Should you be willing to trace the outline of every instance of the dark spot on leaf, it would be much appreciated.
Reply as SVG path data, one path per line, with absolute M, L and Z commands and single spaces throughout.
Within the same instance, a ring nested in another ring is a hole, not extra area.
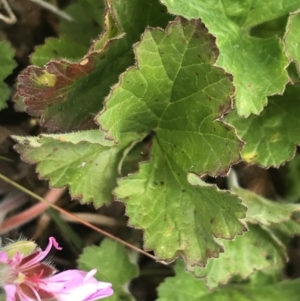
M 271 260 L 272 258 L 272 256 L 271 255 L 267 255 L 266 258 L 266 260 Z
M 200 74 L 197 72 L 195 72 L 196 76 L 198 76 Z
M 211 225 L 214 221 L 214 218 L 211 218 L 210 221 Z
M 196 214 L 197 213 L 195 209 L 193 213 L 194 213 L 194 215 L 196 215 Z
M 199 38 L 199 33 L 195 31 L 193 35 L 194 38 Z
M 155 102 L 158 102 L 159 100 L 160 99 L 155 99 Z
M 252 88 L 252 84 L 248 84 L 248 86 L 247 84 L 248 88 Z
M 54 152 L 58 150 L 57 149 L 59 148 L 55 147 L 53 149 Z
M 172 146 L 175 148 L 178 146 L 174 145 Z
M 217 128 L 213 127 L 213 130 L 216 131 L 216 129 Z
M 164 181 L 161 181 L 160 184 L 163 185 L 164 185 Z
M 155 182 L 154 181 L 154 185 L 157 185 L 159 183 Z
M 177 175 L 180 176 L 179 172 Z
M 185 190 L 184 188 L 182 191 L 183 193 L 187 191 Z
M 52 50 L 53 54 L 58 55 L 58 51 L 54 49 Z

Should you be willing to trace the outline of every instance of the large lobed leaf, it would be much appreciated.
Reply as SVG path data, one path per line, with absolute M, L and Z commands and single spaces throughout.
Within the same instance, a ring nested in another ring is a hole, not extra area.
M 174 161 L 178 163 L 187 172 L 217 174 L 224 173 L 230 164 L 239 160 L 239 150 L 241 145 L 232 129 L 227 127 L 216 119 L 230 109 L 230 98 L 233 88 L 231 81 L 231 77 L 218 68 L 212 66 L 218 55 L 213 39 L 200 21 L 188 21 L 179 18 L 168 27 L 166 33 L 162 30 L 152 29 L 146 31 L 141 42 L 136 47 L 137 67 L 131 68 L 121 76 L 120 84 L 116 85 L 107 99 L 105 110 L 98 116 L 97 120 L 109 138 L 119 142 L 121 133 L 132 132 L 141 133 L 155 131 L 155 143 L 159 143 L 163 151 L 172 155 Z
M 300 138 L 299 134 L 300 122 L 300 84 L 296 85 L 287 85 L 286 89 L 283 95 L 270 97 L 269 104 L 259 116 L 251 116 L 246 119 L 239 117 L 235 111 L 230 112 L 226 120 L 237 129 L 237 133 L 240 138 L 246 142 L 242 152 L 242 158 L 249 163 L 258 163 L 266 167 L 275 166 L 277 167 L 293 157 L 296 149 L 296 145 L 300 145 Z
M 92 246 L 85 248 L 78 260 L 79 268 L 84 270 L 89 271 L 95 268 L 97 269 L 97 273 L 95 277 L 100 281 L 104 281 L 112 283 L 114 292 L 112 296 L 105 299 L 111 301 L 133 301 L 134 299 L 130 294 L 125 291 L 123 287 L 126 284 L 134 278 L 138 276 L 139 271 L 137 265 L 131 262 L 125 247 L 118 243 L 107 239 L 105 239 L 100 246 Z
M 8 98 L 10 93 L 8 88 L 6 84 L 2 81 L 5 80 L 7 76 L 11 74 L 12 70 L 15 68 L 16 64 L 13 58 L 14 56 L 14 51 L 11 47 L 9 43 L 5 41 L 0 41 L 0 110 L 4 109 L 6 106 L 6 102 Z
M 183 16 L 188 19 L 192 19 L 201 18 L 207 27 L 210 33 L 216 37 L 217 45 L 220 51 L 220 55 L 216 64 L 232 74 L 234 78 L 234 84 L 236 88 L 235 98 L 238 114 L 248 116 L 252 113 L 259 114 L 267 103 L 267 95 L 281 94 L 288 80 L 288 76 L 285 69 L 288 64 L 287 58 L 285 56 L 282 43 L 277 37 L 273 37 L 266 39 L 257 38 L 249 35 L 249 31 L 251 27 L 287 14 L 300 8 L 300 0 L 287 1 L 283 0 L 274 2 L 273 0 L 263 1 L 234 1 L 230 0 L 224 1 L 219 0 L 215 1 L 207 0 L 192 0 L 188 1 L 182 0 L 161 0 L 167 7 L 170 12 L 177 15 Z
M 130 217 L 129 224 L 145 229 L 145 249 L 154 249 L 159 260 L 170 261 L 180 255 L 184 257 L 189 264 L 203 266 L 209 257 L 218 257 L 219 252 L 223 252 L 223 248 L 213 237 L 232 239 L 236 234 L 240 234 L 246 229 L 238 220 L 244 217 L 245 208 L 241 203 L 239 199 L 227 192 L 219 191 L 213 186 L 201 186 L 201 181 L 196 185 L 192 185 L 187 181 L 185 173 L 176 163 L 172 155 L 164 153 L 155 142 L 151 162 L 142 163 L 138 173 L 118 181 L 118 187 L 115 191 L 117 198 L 123 199 L 126 204 L 126 213 Z
M 103 129 L 107 131 L 107 136 L 119 142 L 123 133 L 144 133 L 154 132 L 152 144 L 151 161 L 141 165 L 138 173 L 118 182 L 119 187 L 115 191 L 117 198 L 122 199 L 126 202 L 131 225 L 145 229 L 145 247 L 154 250 L 160 260 L 170 261 L 180 254 L 192 265 L 204 265 L 208 257 L 217 257 L 222 248 L 212 236 L 228 239 L 232 239 L 237 233 L 242 233 L 244 227 L 239 220 L 244 217 L 245 209 L 236 197 L 218 190 L 214 187 L 203 186 L 201 181 L 193 187 L 187 181 L 187 172 L 218 174 L 224 173 L 231 163 L 239 159 L 240 142 L 236 139 L 233 131 L 215 119 L 230 109 L 230 96 L 233 91 L 230 77 L 220 69 L 212 66 L 217 56 L 214 41 L 200 21 L 188 21 L 178 18 L 164 31 L 157 29 L 150 29 L 145 32 L 141 42 L 136 47 L 137 67 L 131 68 L 121 77 L 120 84 L 115 86 L 107 100 L 105 109 L 97 119 Z
M 42 135 L 38 137 L 25 137 L 15 136 L 13 137 L 18 143 L 15 148 L 22 155 L 22 159 L 30 163 L 37 163 L 37 171 L 42 179 L 49 179 L 50 185 L 54 187 L 58 187 L 69 186 L 71 196 L 80 200 L 84 203 L 93 202 L 98 207 L 112 200 L 112 191 L 116 184 L 116 179 L 118 175 L 118 166 L 124 152 L 133 140 L 138 137 L 129 135 L 123 139 L 121 144 L 115 145 L 111 142 L 104 139 L 103 133 L 97 130 L 91 130 L 89 131 L 68 134 Z

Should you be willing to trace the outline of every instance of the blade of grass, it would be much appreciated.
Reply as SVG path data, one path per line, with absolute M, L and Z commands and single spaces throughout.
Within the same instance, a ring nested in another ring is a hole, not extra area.
M 83 240 L 80 237 L 65 220 L 63 220 L 59 213 L 52 208 L 47 209 L 48 213 L 52 219 L 56 224 L 60 230 L 63 237 L 73 245 L 80 253 L 84 246 L 84 244 Z

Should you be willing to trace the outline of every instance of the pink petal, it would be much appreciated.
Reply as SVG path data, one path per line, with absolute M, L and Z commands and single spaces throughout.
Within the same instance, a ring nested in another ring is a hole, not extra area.
M 69 270 L 53 276 L 47 279 L 43 279 L 43 283 L 40 284 L 40 288 L 47 290 L 55 295 L 58 300 L 63 301 L 90 301 L 109 296 L 113 294 L 113 290 L 111 288 L 111 283 L 101 282 L 97 281 L 93 276 L 96 272 L 96 270 L 93 270 L 88 273 L 83 271 L 77 270 Z
M 50 251 L 52 247 L 52 246 L 57 249 L 60 250 L 62 249 L 58 244 L 54 237 L 50 237 L 49 240 L 49 242 L 45 250 L 43 251 L 38 251 L 28 256 L 28 257 L 32 256 L 32 258 L 21 266 L 22 270 L 26 269 L 32 266 L 41 261 L 47 256 Z M 25 256 L 24 261 L 26 258 Z M 35 256 L 32 255 L 34 254 Z
M 9 262 L 9 258 L 7 254 L 7 253 L 1 251 L 0 254 L 0 262 L 6 264 L 10 263 Z
M 95 293 L 89 296 L 87 296 L 89 297 L 83 300 L 85 301 L 91 301 L 103 298 L 108 297 L 112 295 L 113 295 L 114 292 L 112 288 L 110 287 L 108 287 L 108 288 L 96 291 Z
M 105 289 L 101 288 L 104 286 L 102 282 L 100 290 L 97 286 L 97 284 L 91 283 L 85 283 L 81 285 L 76 287 L 75 287 L 70 290 L 66 290 L 60 293 L 55 294 L 58 300 L 63 301 L 91 301 L 95 300 L 109 296 L 113 294 L 113 290 L 111 288 L 111 284 L 107 283 Z
M 6 295 L 6 301 L 16 301 L 16 300 L 15 296 L 16 292 L 17 289 L 15 285 L 11 284 L 7 285 L 5 285 L 4 288 Z

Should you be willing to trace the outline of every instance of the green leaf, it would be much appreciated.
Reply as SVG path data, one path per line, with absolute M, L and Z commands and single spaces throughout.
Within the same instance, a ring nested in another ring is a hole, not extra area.
M 38 47 L 35 51 L 31 57 L 31 61 L 34 65 L 42 67 L 44 65 L 49 61 L 55 59 L 64 59 L 70 61 L 79 61 L 88 51 L 88 47 L 82 45 L 72 41 L 65 37 L 60 38 L 49 38 L 46 40 L 44 45 Z
M 81 60 L 84 55 L 88 52 L 91 42 L 101 33 L 104 28 L 104 15 L 106 8 L 105 1 L 93 0 L 78 0 L 80 1 L 67 7 L 66 12 L 74 18 L 74 21 L 69 21 L 61 18 L 60 27 L 60 38 L 52 38 L 46 39 L 45 43 L 37 48 L 31 56 L 31 60 L 34 65 L 41 67 L 51 60 L 56 59 L 64 59 L 72 62 Z
M 10 75 L 13 70 L 16 66 L 16 64 L 13 58 L 14 56 L 14 51 L 8 42 L 4 41 L 0 41 L 0 110 L 1 110 L 7 107 L 6 102 L 9 96 L 10 92 L 7 86 L 3 81 L 5 80 L 8 75 Z
M 155 131 L 156 139 L 163 151 L 172 155 L 172 160 L 179 163 L 185 172 L 220 174 L 225 172 L 231 164 L 239 160 L 240 141 L 236 137 L 234 131 L 223 124 L 217 119 L 230 109 L 230 97 L 233 90 L 230 77 L 220 69 L 212 66 L 217 56 L 217 51 L 213 39 L 200 21 L 188 21 L 179 18 L 169 25 L 166 32 L 158 29 L 149 29 L 145 31 L 142 41 L 135 47 L 137 62 L 137 67 L 130 68 L 121 78 L 120 83 L 114 87 L 106 102 L 106 109 L 97 119 L 102 129 L 108 132 L 107 136 L 119 142 L 121 133 L 132 132 L 141 133 Z
M 281 0 L 275 2 L 271 0 L 265 1 L 235 1 L 229 0 L 225 1 L 197 0 L 192 0 L 188 1 L 182 0 L 161 0 L 167 7 L 170 13 L 177 15 L 183 16 L 188 19 L 201 19 L 207 27 L 210 33 L 216 37 L 216 42 L 221 54 L 216 62 L 217 66 L 222 67 L 234 76 L 234 84 L 236 88 L 235 97 L 236 104 L 239 115 L 248 116 L 252 113 L 259 114 L 267 103 L 267 96 L 282 93 L 288 80 L 287 73 L 285 69 L 288 64 L 287 58 L 284 55 L 282 42 L 276 37 L 265 39 L 257 38 L 249 35 L 249 31 L 252 26 L 277 18 L 297 9 L 300 8 L 300 0 L 289 1 Z
M 285 32 L 286 25 L 288 20 L 288 15 L 285 15 L 278 18 L 265 22 L 254 27 L 250 30 L 252 36 L 253 36 L 265 39 L 266 38 L 271 38 L 275 36 L 277 36 L 281 38 L 284 36 Z
M 190 265 L 204 265 L 209 257 L 216 257 L 224 250 L 213 237 L 231 239 L 237 234 L 241 234 L 245 229 L 239 219 L 244 218 L 245 208 L 237 197 L 227 192 L 217 190 L 214 186 L 203 185 L 200 180 L 197 186 L 192 186 L 186 179 L 186 174 L 174 160 L 173 156 L 164 152 L 159 146 L 159 142 L 153 140 L 152 161 L 140 164 L 140 172 L 118 181 L 118 186 L 114 192 L 118 199 L 123 199 L 126 204 L 126 213 L 130 217 L 129 221 L 130 225 L 145 229 L 145 248 L 154 250 L 158 260 L 172 261 L 179 255 L 185 258 Z
M 296 235 L 300 236 L 300 218 L 299 213 L 294 215 L 293 215 L 291 219 L 283 222 L 279 224 L 276 224 L 272 225 L 271 229 L 274 231 L 275 230 L 273 229 L 278 230 L 285 235 L 289 237 L 288 238 L 287 244 L 289 242 L 290 238 Z
M 168 278 L 159 286 L 158 291 L 159 297 L 156 301 L 167 301 L 171 300 L 176 301 L 187 301 L 185 300 L 194 301 L 272 301 L 276 300 L 285 301 L 298 301 L 300 292 L 300 279 L 271 283 L 267 282 L 262 284 L 262 281 L 242 284 L 233 284 L 222 287 L 215 291 L 211 292 L 206 288 L 203 280 L 195 279 L 192 275 L 185 272 L 183 262 L 178 261 L 175 266 L 176 276 Z
M 268 106 L 264 110 L 260 116 L 251 116 L 246 119 L 238 116 L 237 112 L 233 111 L 226 116 L 226 120 L 236 128 L 239 137 L 246 142 L 242 154 L 242 158 L 249 163 L 258 163 L 266 167 L 275 166 L 277 167 L 286 161 L 291 159 L 295 153 L 296 145 L 300 145 L 300 138 L 298 130 L 300 126 L 300 85 L 287 85 L 286 89 L 283 95 L 270 97 Z
M 300 71 L 300 51 L 299 34 L 300 18 L 300 14 L 298 13 L 299 14 L 290 15 L 289 20 L 287 25 L 286 34 L 284 40 L 285 44 L 285 48 L 288 58 L 296 63 L 298 71 L 299 73 Z
M 104 97 L 110 92 L 110 87 L 118 81 L 119 75 L 134 63 L 132 44 L 138 41 L 141 34 L 147 26 L 165 26 L 172 16 L 166 14 L 165 9 L 155 0 L 135 0 L 129 2 L 119 1 L 110 5 L 106 17 L 113 16 L 116 24 L 111 25 L 126 30 L 120 35 L 106 39 L 103 46 L 103 37 L 110 36 L 111 28 L 107 29 L 99 39 L 103 47 L 99 49 L 99 42 L 95 41 L 96 50 L 92 47 L 87 55 L 78 63 L 72 63 L 64 61 L 51 61 L 43 68 L 30 66 L 18 76 L 18 92 L 26 106 L 26 112 L 34 116 L 41 116 L 41 124 L 53 130 L 64 132 L 69 130 L 84 129 L 90 129 L 94 122 L 94 116 L 102 109 Z M 130 27 L 127 20 L 131 15 L 144 16 L 140 18 L 133 18 Z M 74 26 L 71 31 L 76 31 Z M 116 29 L 116 33 L 121 32 Z M 22 107 L 19 103 L 18 107 Z
M 134 300 L 134 298 L 128 293 L 124 291 L 124 285 L 139 275 L 138 266 L 130 261 L 127 251 L 123 245 L 105 238 L 105 240 L 101 243 L 100 247 L 94 246 L 85 248 L 83 253 L 78 260 L 79 268 L 88 271 L 95 268 L 97 269 L 97 273 L 95 277 L 100 281 L 104 281 L 112 283 L 114 292 L 114 295 L 105 299 L 111 301 L 125 301 Z
M 74 21 L 70 21 L 63 19 L 61 19 L 59 27 L 60 35 L 69 39 L 78 44 L 83 45 L 87 47 L 91 45 L 92 40 L 96 38 L 100 34 L 104 27 L 104 14 L 106 7 L 106 1 L 100 0 L 79 0 L 78 2 L 71 5 L 67 7 L 66 11 L 69 15 L 73 17 Z
M 236 192 L 243 201 L 244 204 L 248 207 L 246 220 L 252 223 L 259 223 L 263 225 L 269 225 L 274 224 L 281 223 L 290 219 L 293 212 L 300 211 L 300 204 L 294 204 L 278 202 L 269 200 L 254 193 L 248 190 L 240 188 L 234 188 L 233 191 Z
M 269 233 L 257 225 L 249 225 L 249 231 L 242 236 L 236 237 L 234 241 L 223 241 L 225 252 L 218 258 L 210 259 L 206 267 L 205 268 L 193 267 L 188 266 L 188 270 L 192 272 L 197 277 L 202 277 L 206 276 L 205 282 L 210 289 L 222 284 L 226 284 L 233 275 L 239 275 L 243 280 L 256 271 L 276 266 L 282 267 L 286 261 L 285 249 L 272 238 Z
M 136 136 L 130 136 L 124 137 L 123 142 L 116 146 L 110 141 L 105 140 L 102 132 L 95 130 L 68 134 L 42 135 L 38 137 L 25 137 L 15 136 L 13 137 L 18 143 L 15 148 L 22 155 L 22 159 L 30 163 L 37 163 L 37 171 L 41 178 L 48 179 L 51 187 L 58 187 L 69 186 L 71 197 L 79 199 L 84 203 L 93 202 L 98 207 L 112 200 L 112 191 L 116 184 L 116 178 L 118 175 L 118 165 L 126 148 L 130 146 L 131 141 L 137 138 Z
M 287 171 L 285 183 L 286 191 L 284 198 L 290 202 L 298 202 L 300 199 L 300 156 L 298 155 L 297 155 L 289 162 L 287 164 L 288 171 Z

